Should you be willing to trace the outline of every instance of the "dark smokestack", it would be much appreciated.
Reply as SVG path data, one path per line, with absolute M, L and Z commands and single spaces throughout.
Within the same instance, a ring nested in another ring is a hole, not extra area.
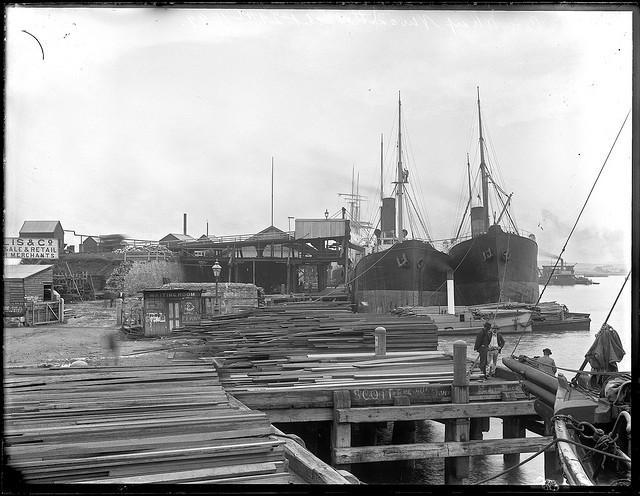
M 183 234 L 186 235 L 187 235 L 187 215 L 185 212 L 183 215 Z

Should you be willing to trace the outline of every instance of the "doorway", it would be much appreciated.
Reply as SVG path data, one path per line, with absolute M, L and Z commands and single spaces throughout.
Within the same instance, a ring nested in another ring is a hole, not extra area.
M 168 318 L 169 332 L 176 328 L 180 326 L 180 301 L 169 301 L 168 303 L 169 307 Z

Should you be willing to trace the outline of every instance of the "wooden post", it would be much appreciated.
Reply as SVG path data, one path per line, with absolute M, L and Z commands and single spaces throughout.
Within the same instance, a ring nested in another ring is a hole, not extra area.
M 479 417 L 477 418 L 472 418 L 470 424 L 470 440 L 483 440 L 483 433 L 489 431 L 490 426 L 489 417 Z
M 522 438 L 526 437 L 526 432 L 525 425 L 519 417 L 512 416 L 510 417 L 504 417 L 503 422 L 503 439 L 507 439 Z M 503 457 L 504 462 L 508 465 L 513 465 L 519 463 L 520 459 L 520 453 L 515 453 L 513 454 L 504 454 Z
M 467 350 L 466 342 L 458 340 L 453 343 L 453 354 L 454 364 L 452 387 L 452 403 L 469 403 L 469 380 L 466 372 Z M 469 471 L 469 457 L 451 457 L 445 459 L 445 484 L 449 485 L 454 484 L 462 484 L 464 478 L 468 477 Z M 470 418 L 462 418 L 447 421 L 445 425 L 445 441 L 460 441 L 464 442 L 469 441 Z
M 290 258 L 288 255 L 286 263 L 286 293 L 289 294 L 292 292 L 291 289 L 291 271 Z
M 386 329 L 382 326 L 375 328 L 374 333 L 374 337 L 375 357 L 386 356 Z
M 331 441 L 331 461 L 333 466 L 344 470 L 351 471 L 351 465 L 340 465 L 336 463 L 335 449 L 340 448 L 347 448 L 351 447 L 351 423 L 339 423 L 337 420 L 337 409 L 351 407 L 351 396 L 349 390 L 338 390 L 333 392 L 333 398 L 334 418 L 332 426 Z
M 122 325 L 122 315 L 123 305 L 122 298 L 117 298 L 116 301 L 116 324 L 118 325 Z
M 544 466 L 545 478 L 546 480 L 551 479 L 561 483 L 564 478 L 561 465 L 558 457 L 556 445 L 555 445 L 544 451 Z M 545 428 L 544 435 L 553 436 L 553 424 L 549 421 L 545 421 Z

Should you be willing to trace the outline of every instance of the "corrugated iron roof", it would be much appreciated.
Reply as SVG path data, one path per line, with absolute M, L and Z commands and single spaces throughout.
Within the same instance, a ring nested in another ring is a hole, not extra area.
M 4 270 L 3 279 L 24 279 L 39 273 L 53 267 L 53 265 L 36 265 L 14 264 L 9 265 L 5 263 Z
M 53 233 L 56 229 L 59 224 L 61 229 L 62 227 L 59 221 L 24 221 L 22 228 L 20 229 L 20 233 L 38 233 L 49 232 Z

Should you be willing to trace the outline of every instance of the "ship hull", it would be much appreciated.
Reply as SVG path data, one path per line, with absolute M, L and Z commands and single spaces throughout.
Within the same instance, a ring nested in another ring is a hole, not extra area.
M 385 251 L 370 254 L 362 258 L 355 267 L 352 285 L 354 304 L 357 311 L 371 313 L 386 313 L 401 306 L 447 305 L 447 273 L 450 269 L 448 255 L 437 250 L 427 243 L 415 240 L 408 240 L 394 245 Z
M 455 292 L 455 302 L 459 305 L 473 305 L 497 302 L 518 302 L 531 304 L 536 303 L 539 293 L 537 266 L 538 245 L 532 239 L 504 232 L 499 226 L 495 225 L 490 227 L 486 233 L 460 243 L 452 247 L 449 252 L 451 266 L 454 270 Z

